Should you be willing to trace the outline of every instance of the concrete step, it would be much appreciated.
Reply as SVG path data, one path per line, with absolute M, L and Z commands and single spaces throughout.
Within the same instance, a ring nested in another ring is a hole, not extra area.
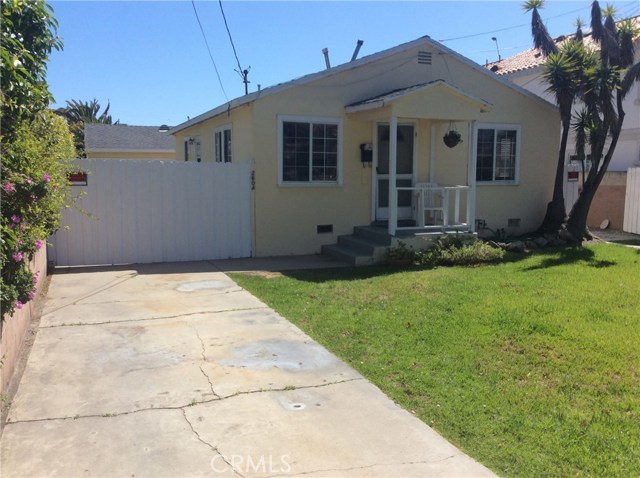
M 368 226 L 355 226 L 354 229 L 354 236 L 364 239 L 378 246 L 387 247 L 391 245 L 391 237 L 388 232 L 385 228 Z
M 373 255 L 369 254 L 358 247 L 353 247 L 348 245 L 338 244 L 334 244 L 330 245 L 326 245 L 322 246 L 322 253 L 331 256 L 355 266 L 369 265 L 374 264 Z

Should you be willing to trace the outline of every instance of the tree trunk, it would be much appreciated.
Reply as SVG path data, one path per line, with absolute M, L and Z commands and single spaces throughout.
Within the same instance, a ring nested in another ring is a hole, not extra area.
M 542 232 L 557 232 L 566 220 L 566 210 L 564 196 L 564 164 L 570 126 L 569 121 L 563 121 L 562 133 L 558 159 L 557 164 L 552 200 L 548 203 L 545 217 L 539 229 Z
M 587 225 L 587 219 L 591 204 L 598 187 L 588 183 L 583 189 L 571 211 L 565 227 L 565 231 L 566 237 L 562 237 L 572 243 L 581 243 L 584 238 L 589 238 L 590 236 Z

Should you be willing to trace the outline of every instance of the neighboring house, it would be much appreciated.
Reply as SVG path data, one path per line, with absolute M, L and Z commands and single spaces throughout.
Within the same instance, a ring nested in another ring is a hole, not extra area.
M 626 173 L 629 168 L 640 165 L 640 84 L 637 82 L 622 104 L 626 114 L 621 135 L 606 175 L 601 184 L 591 206 L 588 221 L 589 227 L 597 227 L 607 218 L 611 227 L 622 230 L 625 203 Z M 487 64 L 486 68 L 551 102 L 555 101 L 553 94 L 546 91 L 548 86 L 541 78 L 545 58 L 538 49 L 533 48 L 497 62 Z M 565 197 L 568 214 L 577 197 L 579 186 L 579 173 L 582 168 L 576 158 L 574 136 L 569 136 L 565 166 Z M 635 39 L 635 62 L 640 61 L 640 36 Z M 584 42 L 595 47 L 591 34 L 584 34 Z M 555 41 L 558 45 L 574 35 L 557 37 Z M 636 28 L 640 28 L 640 17 L 636 16 L 630 19 L 635 24 Z M 581 110 L 581 104 L 574 106 L 574 111 Z
M 235 99 L 173 128 L 179 159 L 226 162 L 253 161 L 254 251 L 255 256 L 317 253 L 325 245 L 353 232 L 355 226 L 377 224 L 392 236 L 482 228 L 505 229 L 517 235 L 539 227 L 552 194 L 554 167 L 559 141 L 559 113 L 552 104 L 498 76 L 426 36 L 394 48 Z M 449 149 L 443 142 L 443 135 L 453 128 L 462 135 L 463 143 Z
M 169 133 L 160 131 L 158 126 L 138 126 L 86 123 L 84 128 L 85 136 L 85 151 L 88 159 L 141 159 L 164 160 L 176 160 L 175 140 Z

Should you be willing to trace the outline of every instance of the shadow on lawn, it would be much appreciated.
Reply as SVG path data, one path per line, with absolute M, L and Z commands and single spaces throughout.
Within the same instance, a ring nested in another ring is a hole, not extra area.
M 569 246 L 569 247 L 548 249 L 538 250 L 537 255 L 543 256 L 550 256 L 543 259 L 539 264 L 531 266 L 525 269 L 527 271 L 538 270 L 553 267 L 582 262 L 591 267 L 598 268 L 604 268 L 617 265 L 618 262 L 606 260 L 595 260 L 595 253 L 592 249 L 579 246 Z

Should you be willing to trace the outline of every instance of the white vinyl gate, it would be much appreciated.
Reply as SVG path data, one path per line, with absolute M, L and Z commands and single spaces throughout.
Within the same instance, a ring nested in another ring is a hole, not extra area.
M 247 257 L 252 255 L 251 208 L 251 162 L 229 163 L 193 163 L 140 160 L 97 160 L 81 159 L 76 162 L 79 171 L 89 171 L 87 186 L 72 186 L 74 196 L 80 191 L 86 193 L 74 208 L 64 210 L 63 227 L 50 240 L 49 259 L 59 266 L 168 262 Z
M 624 221 L 623 226 L 624 231 L 636 234 L 640 234 L 640 168 L 631 168 L 627 170 L 627 177 L 625 201 Z

